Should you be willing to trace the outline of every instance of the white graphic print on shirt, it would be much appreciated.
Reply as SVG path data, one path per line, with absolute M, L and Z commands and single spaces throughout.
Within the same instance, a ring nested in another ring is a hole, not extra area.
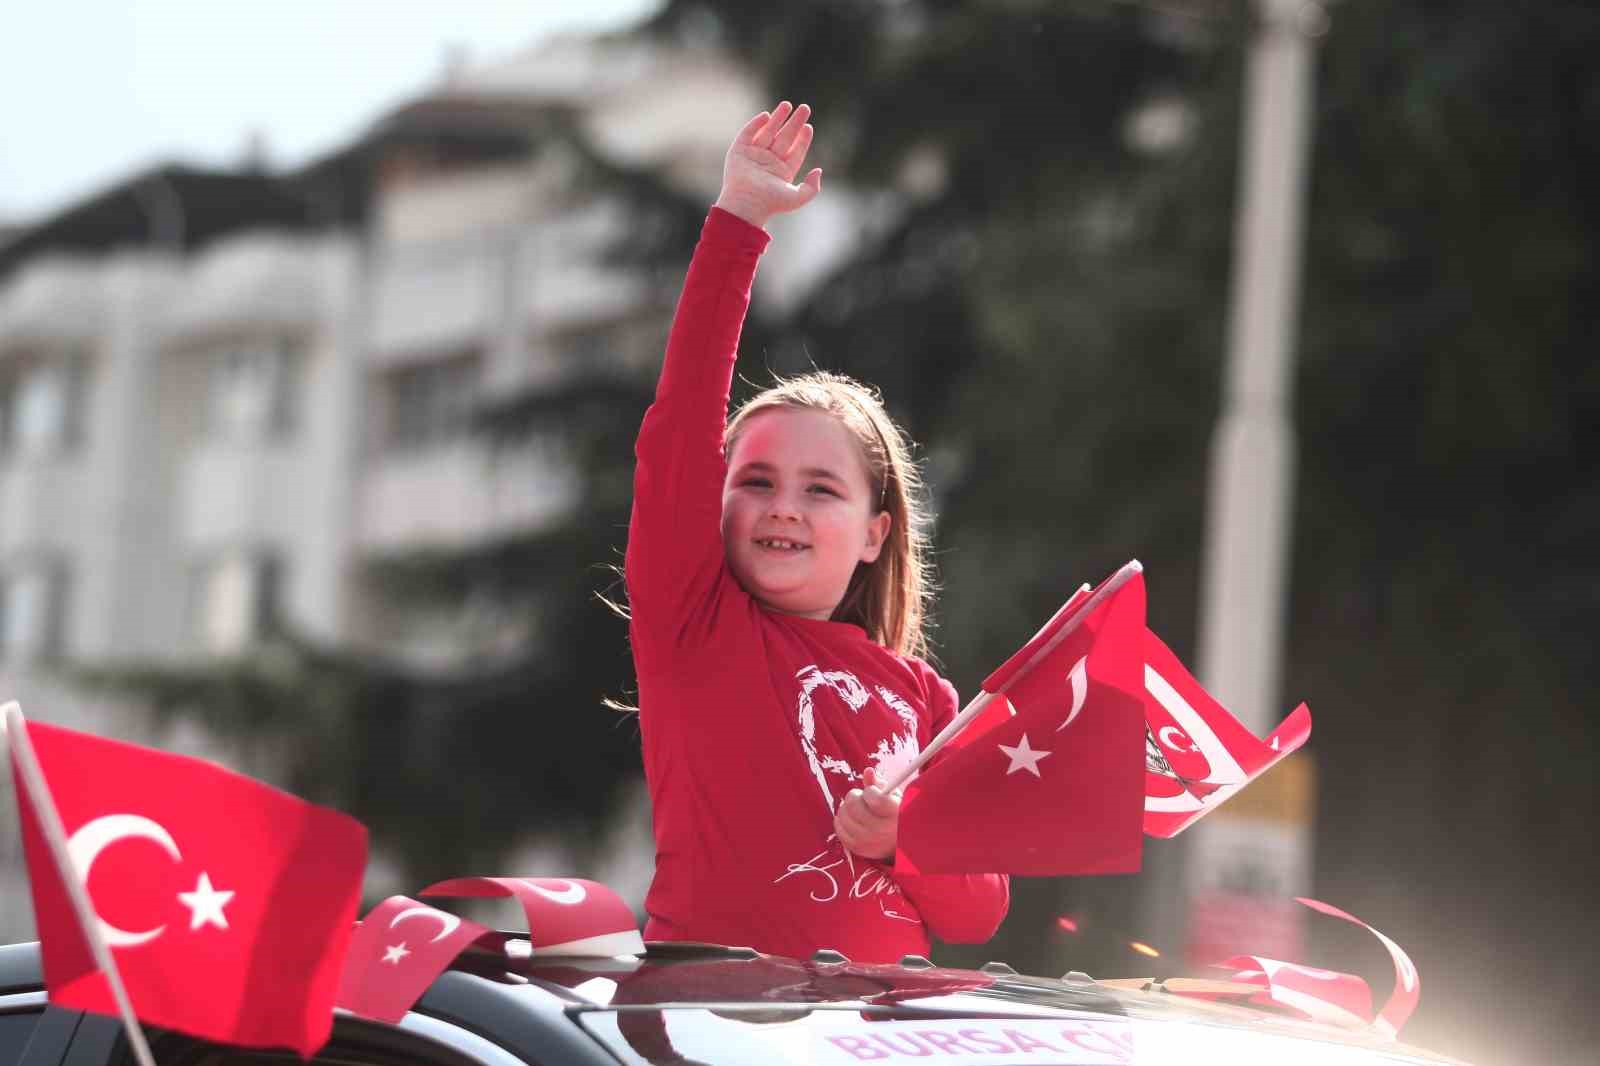
M 869 703 L 871 695 L 859 679 L 849 671 L 823 671 L 813 664 L 796 672 L 800 687 L 797 708 L 798 734 L 812 774 L 830 814 L 838 809 L 828 775 L 844 779 L 846 789 L 862 780 L 862 773 L 840 756 L 820 751 L 817 745 L 815 693 L 829 690 L 841 700 L 847 713 L 854 717 Z M 885 917 L 918 923 L 918 918 L 894 910 L 883 897 L 900 896 L 899 885 L 876 865 L 857 870 L 854 857 L 841 845 L 836 836 L 830 835 L 821 851 L 803 862 L 790 864 L 774 884 L 802 874 L 812 874 L 810 898 L 815 902 L 876 897 Z M 880 684 L 874 691 L 901 721 L 904 730 L 878 739 L 870 758 L 879 781 L 892 780 L 920 751 L 917 713 L 903 697 Z M 841 876 L 849 878 L 849 884 L 841 890 Z
M 825 687 L 838 695 L 853 717 L 871 700 L 867 689 L 854 674 L 847 671 L 822 671 L 815 665 L 808 665 L 797 672 L 800 688 L 797 711 L 798 731 L 810 768 L 830 812 L 838 809 L 826 776 L 831 772 L 852 784 L 861 780 L 861 773 L 842 758 L 821 753 L 817 748 L 814 692 Z M 918 719 L 915 711 L 905 699 L 884 686 L 877 686 L 877 695 L 900 719 L 905 728 L 903 732 L 879 739 L 871 757 L 879 782 L 890 780 L 921 752 L 917 735 Z

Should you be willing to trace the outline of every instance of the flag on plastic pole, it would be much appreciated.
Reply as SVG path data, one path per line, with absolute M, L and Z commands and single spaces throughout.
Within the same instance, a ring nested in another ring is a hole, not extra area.
M 307 1058 L 327 1040 L 346 945 L 354 922 L 366 857 L 366 831 L 357 821 L 209 763 L 45 724 L 24 724 L 15 705 L 6 709 L 23 840 L 49 998 L 55 1004 L 116 1015 L 122 998 L 141 1021 L 220 1042 L 252 1047 L 291 1047 Z
M 58 887 L 76 923 L 62 927 L 53 939 L 58 973 L 101 973 L 116 1014 L 123 1022 L 135 1059 L 142 1066 L 154 1066 L 154 1059 L 117 967 L 101 934 L 81 876 L 72 876 L 74 865 L 64 829 L 41 772 L 19 704 L 13 702 L 0 706 L 0 727 L 8 738 L 16 799 L 26 850 L 30 828 L 43 840 L 37 847 L 49 852 L 51 866 L 30 871 L 30 886 L 36 886 L 41 878 L 50 886 Z M 47 968 L 46 983 L 51 986 Z M 41 932 L 41 949 L 45 939 Z
M 907 787 L 900 815 L 896 868 L 927 873 L 1004 873 L 1046 875 L 1134 872 L 1140 867 L 1143 781 L 1142 636 L 1145 630 L 1145 592 L 1141 570 L 1135 562 L 1071 610 L 1065 610 L 984 683 L 1014 714 L 985 713 L 979 725 L 969 727 Z
M 1006 701 L 997 699 L 1018 679 L 1032 669 L 1073 632 L 1083 617 L 1135 576 L 1142 574 L 1142 565 L 1134 559 L 1126 564 L 1092 592 L 1085 586 L 1080 587 L 1025 646 L 1010 657 L 985 680 L 980 691 L 884 789 L 889 792 L 899 789 L 948 744 L 959 746 L 1007 719 L 1013 711 Z

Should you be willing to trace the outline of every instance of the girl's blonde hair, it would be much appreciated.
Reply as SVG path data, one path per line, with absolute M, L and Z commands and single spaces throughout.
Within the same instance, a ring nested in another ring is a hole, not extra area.
M 874 563 L 860 563 L 831 619 L 860 625 L 872 639 L 903 656 L 927 655 L 926 610 L 933 588 L 928 568 L 927 513 L 923 485 L 906 436 L 888 415 L 880 395 L 873 389 L 845 375 L 824 371 L 814 371 L 796 377 L 781 379 L 743 404 L 729 421 L 725 436 L 725 452 L 730 455 L 739 434 L 753 416 L 779 408 L 823 411 L 836 417 L 858 443 L 868 472 L 870 490 L 878 510 L 889 512 L 891 524 L 887 539 Z

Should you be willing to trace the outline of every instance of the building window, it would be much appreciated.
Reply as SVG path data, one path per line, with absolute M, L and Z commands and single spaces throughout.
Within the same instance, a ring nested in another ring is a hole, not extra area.
M 9 567 L 0 573 L 0 661 L 13 665 L 23 665 L 51 660 L 61 655 L 65 622 L 67 585 L 65 568 L 56 564 L 43 563 Z
M 76 442 L 83 395 L 83 361 L 70 357 L 22 360 L 0 379 L 0 448 L 10 455 L 26 457 L 46 457 L 66 453 Z
M 197 646 L 205 653 L 215 655 L 239 654 L 265 636 L 277 620 L 282 580 L 282 567 L 276 556 L 268 552 L 239 550 L 223 553 L 197 566 L 192 597 L 192 627 Z
M 284 435 L 292 428 L 295 414 L 295 380 L 299 362 L 294 347 L 285 340 L 262 340 L 240 341 L 212 352 L 209 426 L 212 435 L 220 439 L 238 441 L 258 441 Z
M 479 361 L 475 356 L 460 356 L 401 367 L 387 372 L 384 391 L 387 397 L 384 442 L 389 449 L 406 450 L 426 447 L 462 434 L 468 429 L 468 419 L 478 395 Z

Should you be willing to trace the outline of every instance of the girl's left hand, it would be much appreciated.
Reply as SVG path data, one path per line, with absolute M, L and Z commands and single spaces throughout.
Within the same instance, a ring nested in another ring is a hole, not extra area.
M 863 788 L 850 791 L 841 803 L 835 819 L 834 828 L 842 844 L 852 852 L 865 858 L 882 861 L 891 859 L 895 855 L 901 796 L 900 791 L 886 792 L 882 790 L 874 770 L 869 768 L 863 772 Z
M 723 182 L 715 205 L 760 228 L 775 215 L 799 210 L 820 192 L 822 171 L 814 167 L 798 185 L 793 184 L 812 142 L 813 128 L 807 121 L 811 113 L 805 103 L 793 108 L 786 100 L 769 112 L 763 112 L 752 118 L 736 137 L 725 156 Z

